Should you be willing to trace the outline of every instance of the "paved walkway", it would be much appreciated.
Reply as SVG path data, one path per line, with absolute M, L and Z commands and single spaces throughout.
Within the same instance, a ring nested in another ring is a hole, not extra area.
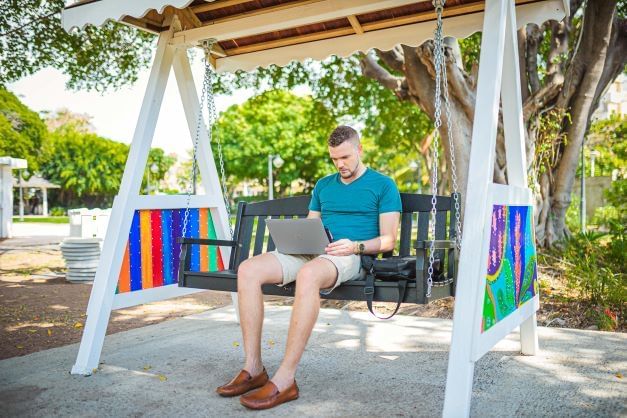
M 65 237 L 69 236 L 70 230 L 70 224 L 68 223 L 62 224 L 46 223 L 16 222 L 12 222 L 12 236 L 15 238 L 42 237 Z
M 68 375 L 79 346 L 73 345 L 0 362 L 0 416 L 184 416 L 252 416 L 236 399 L 221 399 L 212 391 L 238 371 L 242 357 L 241 337 L 232 306 L 117 334 L 106 338 L 100 371 L 90 377 Z M 379 321 L 365 314 L 324 308 L 319 318 L 297 376 L 302 396 L 296 401 L 253 416 L 349 416 L 374 417 L 413 416 L 438 417 L 442 411 L 451 321 L 400 316 L 390 321 Z M 627 415 L 627 387 L 617 373 L 627 374 L 627 335 L 540 327 L 542 354 L 533 358 L 518 355 L 517 335 L 513 334 L 478 362 L 475 374 L 472 415 L 478 417 L 562 416 L 617 417 Z M 290 307 L 267 307 L 263 340 L 264 363 L 271 373 L 277 368 L 283 353 Z

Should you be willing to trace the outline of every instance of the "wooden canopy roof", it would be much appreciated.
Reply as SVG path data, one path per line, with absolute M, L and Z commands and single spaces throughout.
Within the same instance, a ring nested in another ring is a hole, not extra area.
M 389 49 L 400 43 L 418 45 L 432 36 L 435 13 L 431 0 L 190 0 L 83 0 L 67 6 L 62 14 L 65 30 L 90 24 L 98 26 L 111 19 L 153 33 L 169 30 L 174 21 L 178 21 L 172 43 L 192 47 L 208 37 L 219 40 L 213 51 L 216 68 L 220 71 L 248 70 L 271 64 L 284 65 L 292 60 L 323 59 L 331 55 L 347 56 L 359 50 L 365 51 L 371 48 Z M 447 0 L 444 13 L 446 35 L 465 37 L 482 29 L 485 1 L 471 0 Z M 561 20 L 568 11 L 567 0 L 515 0 L 519 27 L 528 22 L 541 23 L 549 19 Z

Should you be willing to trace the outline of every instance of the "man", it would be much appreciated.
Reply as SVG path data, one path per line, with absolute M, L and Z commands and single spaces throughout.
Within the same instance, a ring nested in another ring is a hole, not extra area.
M 245 261 L 238 267 L 238 284 L 239 310 L 245 356 L 244 368 L 231 382 L 216 389 L 221 396 L 245 395 L 240 398 L 241 404 L 252 409 L 266 409 L 297 398 L 299 392 L 295 379 L 296 369 L 318 316 L 320 305 L 320 291 L 329 292 L 346 281 L 361 278 L 360 254 L 375 254 L 392 250 L 395 245 L 401 209 L 400 195 L 393 180 L 364 166 L 361 160 L 362 148 L 357 131 L 347 126 L 340 126 L 333 131 L 328 140 L 329 154 L 338 172 L 320 179 L 314 189 L 309 209 L 308 218 L 322 218 L 323 223 L 330 231 L 335 240 L 326 247 L 324 255 L 298 256 L 281 254 L 277 251 L 262 254 Z M 296 280 L 296 288 L 284 359 L 270 380 L 261 360 L 261 336 L 264 310 L 261 286 L 270 283 L 284 285 Z

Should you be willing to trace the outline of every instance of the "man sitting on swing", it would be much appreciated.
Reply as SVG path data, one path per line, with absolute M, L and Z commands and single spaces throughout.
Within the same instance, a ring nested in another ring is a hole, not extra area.
M 308 218 L 322 218 L 323 223 L 330 231 L 335 240 L 328 245 L 323 255 L 300 256 L 288 255 L 275 251 L 259 255 L 245 261 L 239 266 L 237 282 L 239 309 L 245 355 L 244 368 L 231 382 L 217 388 L 217 393 L 223 396 L 240 396 L 241 404 L 252 409 L 266 409 L 298 398 L 299 391 L 295 379 L 296 369 L 318 316 L 320 305 L 320 291 L 329 292 L 346 281 L 362 277 L 360 254 L 374 254 L 391 251 L 395 245 L 401 209 L 400 194 L 392 179 L 364 166 L 361 160 L 362 147 L 358 133 L 348 126 L 339 126 L 331 134 L 328 140 L 329 154 L 338 172 L 320 179 L 315 186 L 309 208 Z M 261 353 L 261 337 L 264 309 L 261 285 L 271 283 L 282 286 L 296 280 L 296 288 L 284 359 L 271 380 L 262 364 Z

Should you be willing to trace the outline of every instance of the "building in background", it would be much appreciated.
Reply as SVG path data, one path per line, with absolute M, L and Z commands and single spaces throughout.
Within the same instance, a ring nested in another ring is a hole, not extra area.
M 599 102 L 598 108 L 593 115 L 592 120 L 599 120 L 608 119 L 613 114 L 624 116 L 627 114 L 627 76 L 623 73 L 621 73 L 612 84 L 609 85 L 606 92 Z
M 13 175 L 12 170 L 22 170 L 27 168 L 27 162 L 25 159 L 21 159 L 8 157 L 0 157 L 0 238 L 10 238 L 12 234 L 13 198 Z

